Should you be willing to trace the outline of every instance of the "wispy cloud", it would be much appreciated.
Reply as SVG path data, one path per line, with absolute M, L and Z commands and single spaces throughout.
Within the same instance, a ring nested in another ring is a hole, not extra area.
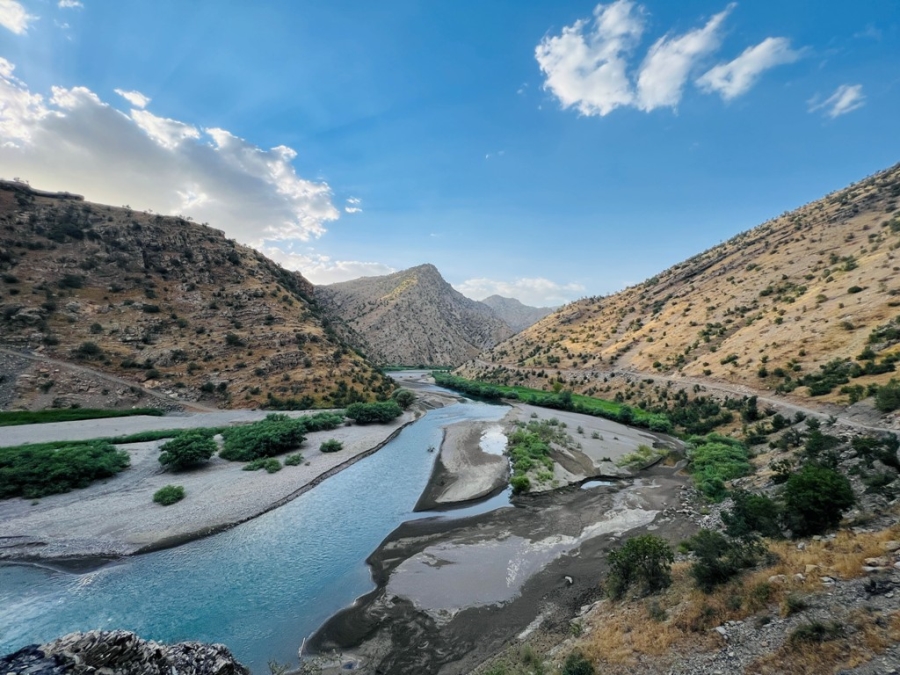
M 117 88 L 114 91 L 128 101 L 129 103 L 137 108 L 145 108 L 151 102 L 150 98 L 137 91 L 129 91 Z
M 691 73 L 702 58 L 716 51 L 721 43 L 721 28 L 724 21 L 734 6 L 730 5 L 724 11 L 712 17 L 705 26 L 675 37 L 666 36 L 656 41 L 651 47 L 641 66 L 637 81 L 638 107 L 646 112 L 661 107 L 675 107 L 680 102 L 684 87 Z
M 15 34 L 21 35 L 26 33 L 29 26 L 37 17 L 28 14 L 22 4 L 14 0 L 0 0 L 0 24 Z
M 261 249 L 264 254 L 287 269 L 300 271 L 308 280 L 317 285 L 330 284 L 370 276 L 380 276 L 397 272 L 395 268 L 380 263 L 355 261 L 333 260 L 328 256 L 313 252 L 303 253 L 287 251 L 275 246 L 268 246 Z
M 58 7 L 61 8 L 76 9 L 83 8 L 83 3 L 78 0 L 59 0 Z
M 809 101 L 809 112 L 821 111 L 832 119 L 861 108 L 865 103 L 865 97 L 863 93 L 861 84 L 854 85 L 844 84 L 839 86 L 831 96 L 820 101 L 818 96 Z
M 265 241 L 308 240 L 323 235 L 326 225 L 340 216 L 328 185 L 298 176 L 292 163 L 297 153 L 284 145 L 265 150 L 220 128 L 199 128 L 189 123 L 159 116 L 143 109 L 120 111 L 84 87 L 53 87 L 49 97 L 31 91 L 27 85 L 13 76 L 13 65 L 3 59 L 0 70 L 0 166 L 15 167 L 16 175 L 41 188 L 79 192 L 91 200 L 193 217 L 197 222 L 208 222 L 243 243 L 259 246 Z
M 346 200 L 346 204 L 344 208 L 344 211 L 349 214 L 361 213 L 363 210 L 361 206 L 361 200 L 355 197 L 351 197 Z
M 699 27 L 679 34 L 666 34 L 651 45 L 638 66 L 634 63 L 636 50 L 645 31 L 647 11 L 632 0 L 617 0 L 610 4 L 599 4 L 595 7 L 593 19 L 582 19 L 562 29 L 559 35 L 545 37 L 536 48 L 535 57 L 545 77 L 544 88 L 558 99 L 564 109 L 574 108 L 584 115 L 604 116 L 621 107 L 631 107 L 648 112 L 663 107 L 675 108 L 680 102 L 689 81 L 721 47 L 725 23 L 736 4 L 730 4 Z M 777 65 L 795 60 L 799 56 L 784 38 L 769 38 L 749 49 L 733 61 L 714 67 L 696 80 L 697 86 L 706 93 L 718 93 L 727 99 L 745 93 L 756 83 L 763 72 Z
M 749 91 L 765 71 L 777 66 L 794 62 L 800 58 L 802 52 L 793 50 L 788 39 L 781 37 L 774 38 L 770 37 L 759 44 L 748 48 L 739 56 L 730 62 L 717 65 L 697 79 L 697 85 L 703 90 L 710 93 L 714 92 L 720 94 L 724 100 L 731 100 Z
M 475 300 L 481 300 L 491 295 L 496 294 L 517 299 L 527 305 L 536 306 L 555 306 L 564 304 L 579 297 L 585 290 L 584 286 L 576 283 L 562 284 L 543 278 L 521 278 L 510 281 L 506 281 L 483 278 L 475 278 L 467 280 L 454 286 L 459 292 Z

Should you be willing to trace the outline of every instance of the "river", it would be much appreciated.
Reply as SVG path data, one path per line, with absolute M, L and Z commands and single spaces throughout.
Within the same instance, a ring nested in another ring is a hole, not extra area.
M 75 630 L 129 629 L 146 638 L 169 642 L 188 640 L 224 643 L 256 673 L 266 673 L 268 660 L 295 664 L 299 643 L 332 615 L 374 587 L 365 559 L 392 530 L 405 521 L 431 517 L 453 518 L 483 512 L 509 504 L 506 493 L 471 507 L 438 514 L 412 511 L 429 478 L 436 455 L 426 448 L 440 446 L 443 426 L 462 421 L 493 421 L 502 418 L 508 407 L 469 401 L 429 412 L 374 455 L 355 464 L 290 503 L 225 532 L 166 550 L 129 558 L 88 573 L 74 574 L 30 565 L 0 565 L 0 655 L 29 644 L 46 641 Z

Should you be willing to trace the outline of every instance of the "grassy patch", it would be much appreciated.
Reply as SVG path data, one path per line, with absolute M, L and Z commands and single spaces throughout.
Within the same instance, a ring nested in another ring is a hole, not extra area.
M 645 428 L 662 433 L 669 433 L 673 430 L 672 423 L 665 414 L 653 413 L 616 402 L 573 393 L 563 390 L 558 393 L 550 393 L 525 387 L 497 385 L 469 380 L 435 370 L 433 374 L 436 383 L 440 386 L 462 392 L 471 396 L 488 400 L 498 400 L 502 398 L 514 399 L 533 405 L 611 419 L 621 423 Z
M 90 419 L 113 418 L 139 415 L 164 416 L 164 411 L 153 408 L 145 408 L 121 410 L 111 410 L 80 408 L 70 408 L 66 409 L 52 409 L 37 411 L 0 411 L 0 427 L 18 425 L 74 421 Z
M 635 452 L 625 455 L 616 462 L 616 466 L 622 467 L 626 467 L 633 470 L 638 470 L 665 456 L 669 452 L 666 450 L 655 449 L 647 445 L 641 444 Z
M 725 482 L 748 474 L 752 471 L 746 446 L 738 440 L 714 434 L 710 434 L 704 437 L 694 437 L 689 440 L 693 447 L 688 453 L 690 464 L 690 470 L 698 487 L 706 497 L 714 501 L 721 501 L 726 495 Z

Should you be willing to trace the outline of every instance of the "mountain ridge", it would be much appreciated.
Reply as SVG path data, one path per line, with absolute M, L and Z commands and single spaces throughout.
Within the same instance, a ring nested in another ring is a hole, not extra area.
M 388 275 L 363 278 L 316 287 L 316 295 L 333 322 L 343 328 L 345 338 L 378 363 L 389 365 L 457 365 L 514 333 L 488 306 L 464 296 L 447 283 L 434 265 L 427 263 Z

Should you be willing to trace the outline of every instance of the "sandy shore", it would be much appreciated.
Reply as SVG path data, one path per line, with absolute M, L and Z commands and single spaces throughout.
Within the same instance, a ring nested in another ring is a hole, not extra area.
M 445 427 L 439 454 L 431 478 L 415 508 L 416 511 L 432 510 L 440 507 L 478 499 L 501 490 L 507 485 L 509 469 L 507 457 L 502 454 L 505 447 L 502 424 L 487 422 L 463 422 Z M 489 446 L 494 452 L 485 451 Z
M 121 556 L 170 546 L 213 533 L 253 518 L 298 496 L 331 475 L 379 449 L 422 412 L 407 412 L 391 424 L 341 427 L 335 430 L 310 433 L 300 449 L 305 462 L 298 466 L 286 466 L 276 473 L 242 471 L 242 462 L 228 462 L 216 456 L 207 465 L 192 471 L 177 473 L 164 472 L 158 461 L 160 441 L 120 446 L 130 454 L 131 467 L 115 477 L 80 490 L 34 500 L 14 499 L 0 501 L 0 559 L 41 560 Z M 183 485 L 187 496 L 180 502 L 165 508 L 152 502 L 152 493 L 167 484 Z M 49 429 L 32 429 L 31 442 L 61 433 L 60 425 L 32 425 Z M 187 426 L 212 426 L 223 423 L 214 415 L 195 415 Z M 337 439 L 345 446 L 337 453 L 321 453 L 318 449 L 322 440 Z M 148 418 L 155 428 L 176 428 L 170 423 L 189 418 Z M 93 437 L 108 435 L 95 420 Z M 73 434 L 83 431 L 84 423 L 76 422 Z M 132 430 L 138 422 L 132 419 L 127 427 Z M 17 431 L 17 437 L 27 434 L 24 428 Z

